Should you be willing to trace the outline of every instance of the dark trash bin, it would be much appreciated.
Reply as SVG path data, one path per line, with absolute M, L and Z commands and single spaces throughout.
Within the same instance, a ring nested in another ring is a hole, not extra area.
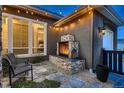
M 107 66 L 103 65 L 97 65 L 96 67 L 96 71 L 97 79 L 101 81 L 102 82 L 106 82 L 108 78 L 109 72 L 109 68 Z

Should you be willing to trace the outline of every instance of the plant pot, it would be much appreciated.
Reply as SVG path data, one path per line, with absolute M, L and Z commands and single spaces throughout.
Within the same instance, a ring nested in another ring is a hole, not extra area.
M 97 79 L 101 81 L 102 82 L 106 82 L 108 78 L 109 72 L 109 68 L 107 66 L 103 65 L 97 65 L 96 67 L 96 71 Z

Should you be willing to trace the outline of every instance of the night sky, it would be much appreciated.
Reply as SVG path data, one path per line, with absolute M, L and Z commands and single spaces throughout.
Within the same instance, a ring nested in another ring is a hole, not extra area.
M 47 10 L 55 13 L 60 14 L 64 16 L 68 15 L 69 14 L 75 10 L 76 9 L 80 7 L 80 5 L 40 5 L 36 6 Z M 118 15 L 124 19 L 124 5 L 115 5 L 111 6 L 113 7 L 118 14 Z M 123 35 L 124 31 L 124 26 L 122 26 L 118 28 L 118 38 L 124 38 L 124 33 Z

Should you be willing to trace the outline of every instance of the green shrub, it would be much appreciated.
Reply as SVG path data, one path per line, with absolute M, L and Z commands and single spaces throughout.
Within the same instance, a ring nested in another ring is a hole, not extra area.
M 44 87 L 40 84 L 33 81 L 28 80 L 27 81 L 25 77 L 23 77 L 13 83 L 13 88 L 39 88 L 42 87 L 40 88 Z
M 60 82 L 54 80 L 50 80 L 46 79 L 41 82 L 37 82 L 39 83 L 32 81 L 26 80 L 26 78 L 22 78 L 18 80 L 13 83 L 13 88 L 58 88 L 60 86 Z
M 60 87 L 60 85 L 61 83 L 57 81 L 53 80 L 44 79 L 46 80 L 44 80 L 40 83 L 44 83 L 42 84 L 48 88 L 55 88 Z
M 13 88 L 36 88 L 37 85 L 36 82 L 30 81 L 25 81 L 21 82 L 18 82 L 17 84 L 17 82 L 13 84 Z

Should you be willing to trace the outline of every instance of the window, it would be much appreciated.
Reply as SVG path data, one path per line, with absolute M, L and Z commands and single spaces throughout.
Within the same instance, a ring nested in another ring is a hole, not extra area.
M 35 53 L 44 53 L 44 25 L 43 24 L 33 23 L 32 27 L 33 33 L 33 41 L 32 39 L 33 43 L 33 47 L 32 52 Z
M 47 39 L 46 31 L 46 27 L 47 27 L 46 23 L 40 22 L 41 21 L 37 21 L 30 19 L 21 17 L 9 14 L 3 13 L 2 20 L 2 54 L 7 54 L 8 52 L 12 52 L 17 55 L 24 54 L 47 54 L 47 50 L 46 49 L 47 46 L 46 39 L 47 41 L 46 37 Z
M 13 28 L 12 26 L 13 30 L 13 53 L 16 54 L 28 54 L 28 21 L 27 21 L 20 19 L 13 18 L 12 20 L 12 24 Z
M 9 53 L 8 52 L 8 17 L 4 16 L 2 16 L 2 55 L 5 54 Z
M 105 35 L 103 35 L 103 48 L 107 50 L 113 50 L 113 31 L 112 31 L 108 29 L 107 29 L 105 33 Z

